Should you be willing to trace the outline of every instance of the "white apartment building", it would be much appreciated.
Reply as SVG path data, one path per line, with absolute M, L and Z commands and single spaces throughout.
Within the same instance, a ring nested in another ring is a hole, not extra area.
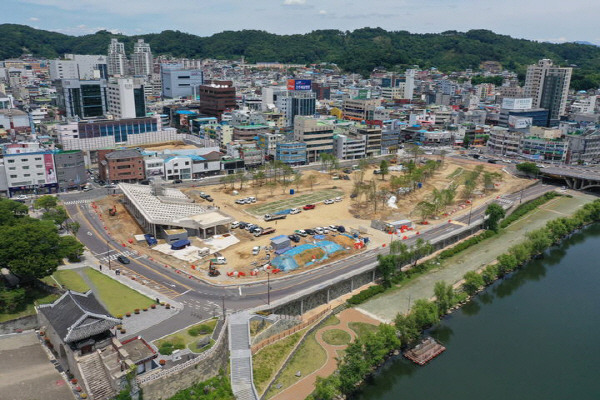
M 134 51 L 132 57 L 133 67 L 134 71 L 134 75 L 139 76 L 148 76 L 152 75 L 153 71 L 153 59 L 149 43 L 145 43 L 143 39 L 138 39 L 134 46 Z
M 112 76 L 118 75 L 123 76 L 127 74 L 127 58 L 125 53 L 124 44 L 113 38 L 109 46 L 108 53 L 107 62 L 107 66 L 108 74 Z
M 572 68 L 563 68 L 554 66 L 552 60 L 548 59 L 542 59 L 536 64 L 528 66 L 524 88 L 524 96 L 533 98 L 533 104 L 534 108 L 544 108 L 549 110 L 549 120 L 558 120 L 561 115 L 565 115 L 566 104 L 571 77 L 572 72 Z
M 117 119 L 142 117 L 146 115 L 145 102 L 145 92 L 142 78 L 113 78 L 109 79 L 107 86 L 107 112 Z

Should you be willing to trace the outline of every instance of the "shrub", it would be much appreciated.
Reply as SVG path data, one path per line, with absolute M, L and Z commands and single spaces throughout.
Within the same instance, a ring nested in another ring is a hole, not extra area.
M 384 287 L 380 285 L 374 285 L 358 293 L 346 301 L 350 304 L 355 305 L 360 304 L 372 297 L 376 295 L 385 291 Z
M 500 228 L 505 228 L 529 212 L 544 204 L 550 200 L 556 197 L 561 195 L 555 192 L 549 192 L 536 199 L 527 202 L 522 204 L 515 209 L 509 216 L 503 219 L 500 223 Z
M 117 319 L 122 319 L 123 317 L 123 315 L 121 314 L 119 314 L 117 315 L 116 316 Z
M 444 259 L 449 258 L 465 250 L 470 247 L 479 243 L 484 240 L 493 236 L 497 233 L 490 230 L 488 230 L 481 233 L 459 243 L 451 248 L 445 250 L 440 253 L 439 258 L 443 260 Z
M 151 309 L 156 309 L 156 304 L 153 304 L 149 307 L 151 307 Z
M 5 313 L 13 313 L 21 310 L 26 301 L 26 292 L 24 288 L 13 289 L 9 290 L 5 290 L 1 284 L 0 286 L 0 312 Z
M 189 329 L 188 332 L 190 335 L 195 337 L 199 335 L 204 335 L 212 332 L 212 328 L 209 326 L 205 324 L 200 324 L 202 325 L 195 326 Z
M 140 313 L 140 309 L 137 309 L 137 307 L 134 311 L 135 314 L 139 314 Z
M 148 311 L 148 309 L 149 308 L 145 307 L 143 309 L 144 312 Z
M 131 313 L 129 312 L 127 312 L 126 315 L 126 317 L 131 317 Z
M 489 285 L 495 281 L 498 276 L 498 270 L 496 266 L 494 265 L 488 265 L 488 266 L 484 268 L 481 275 L 485 285 Z
M 463 288 L 469 295 L 473 295 L 478 291 L 480 287 L 484 286 L 484 281 L 483 277 L 479 274 L 473 271 L 469 271 L 464 275 L 464 279 Z

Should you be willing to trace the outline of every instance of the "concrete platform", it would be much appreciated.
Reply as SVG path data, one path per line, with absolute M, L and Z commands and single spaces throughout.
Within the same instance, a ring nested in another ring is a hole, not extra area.
M 49 358 L 35 334 L 32 332 L 0 337 L 0 399 L 5 400 L 25 400 L 38 399 L 71 400 L 75 399 L 71 386 L 54 367 Z

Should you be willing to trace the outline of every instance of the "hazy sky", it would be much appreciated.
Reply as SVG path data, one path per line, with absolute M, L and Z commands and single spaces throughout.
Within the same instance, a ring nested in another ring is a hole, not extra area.
M 16 23 L 76 35 L 91 33 L 104 29 L 130 34 L 158 32 L 167 29 L 178 30 L 204 36 L 227 30 L 258 29 L 280 34 L 303 33 L 318 29 L 330 29 L 351 30 L 367 26 L 395 30 L 405 30 L 415 33 L 438 32 L 449 30 L 487 29 L 516 37 L 544 41 L 560 42 L 582 40 L 600 44 L 600 30 L 596 19 L 600 16 L 600 1 L 591 0 L 375 0 L 189 0 L 0 0 L 0 23 Z

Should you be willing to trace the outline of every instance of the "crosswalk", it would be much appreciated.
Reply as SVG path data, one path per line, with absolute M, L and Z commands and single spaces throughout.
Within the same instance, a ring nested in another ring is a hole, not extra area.
M 137 255 L 137 253 L 133 251 L 127 251 L 111 254 L 98 259 L 104 263 L 108 262 L 109 260 L 112 261 L 116 260 L 119 256 L 123 256 L 127 257 L 135 255 Z
M 88 199 L 79 199 L 81 200 L 66 201 L 62 203 L 65 205 L 69 205 L 84 204 L 88 204 L 92 202 L 92 200 Z
M 514 202 L 514 201 L 501 197 L 497 199 L 496 198 L 496 202 L 500 203 L 501 204 L 505 204 L 509 206 L 513 204 Z
M 201 311 L 210 315 L 217 316 L 222 312 L 222 307 L 214 302 L 206 300 L 187 299 L 179 302 L 190 308 Z

